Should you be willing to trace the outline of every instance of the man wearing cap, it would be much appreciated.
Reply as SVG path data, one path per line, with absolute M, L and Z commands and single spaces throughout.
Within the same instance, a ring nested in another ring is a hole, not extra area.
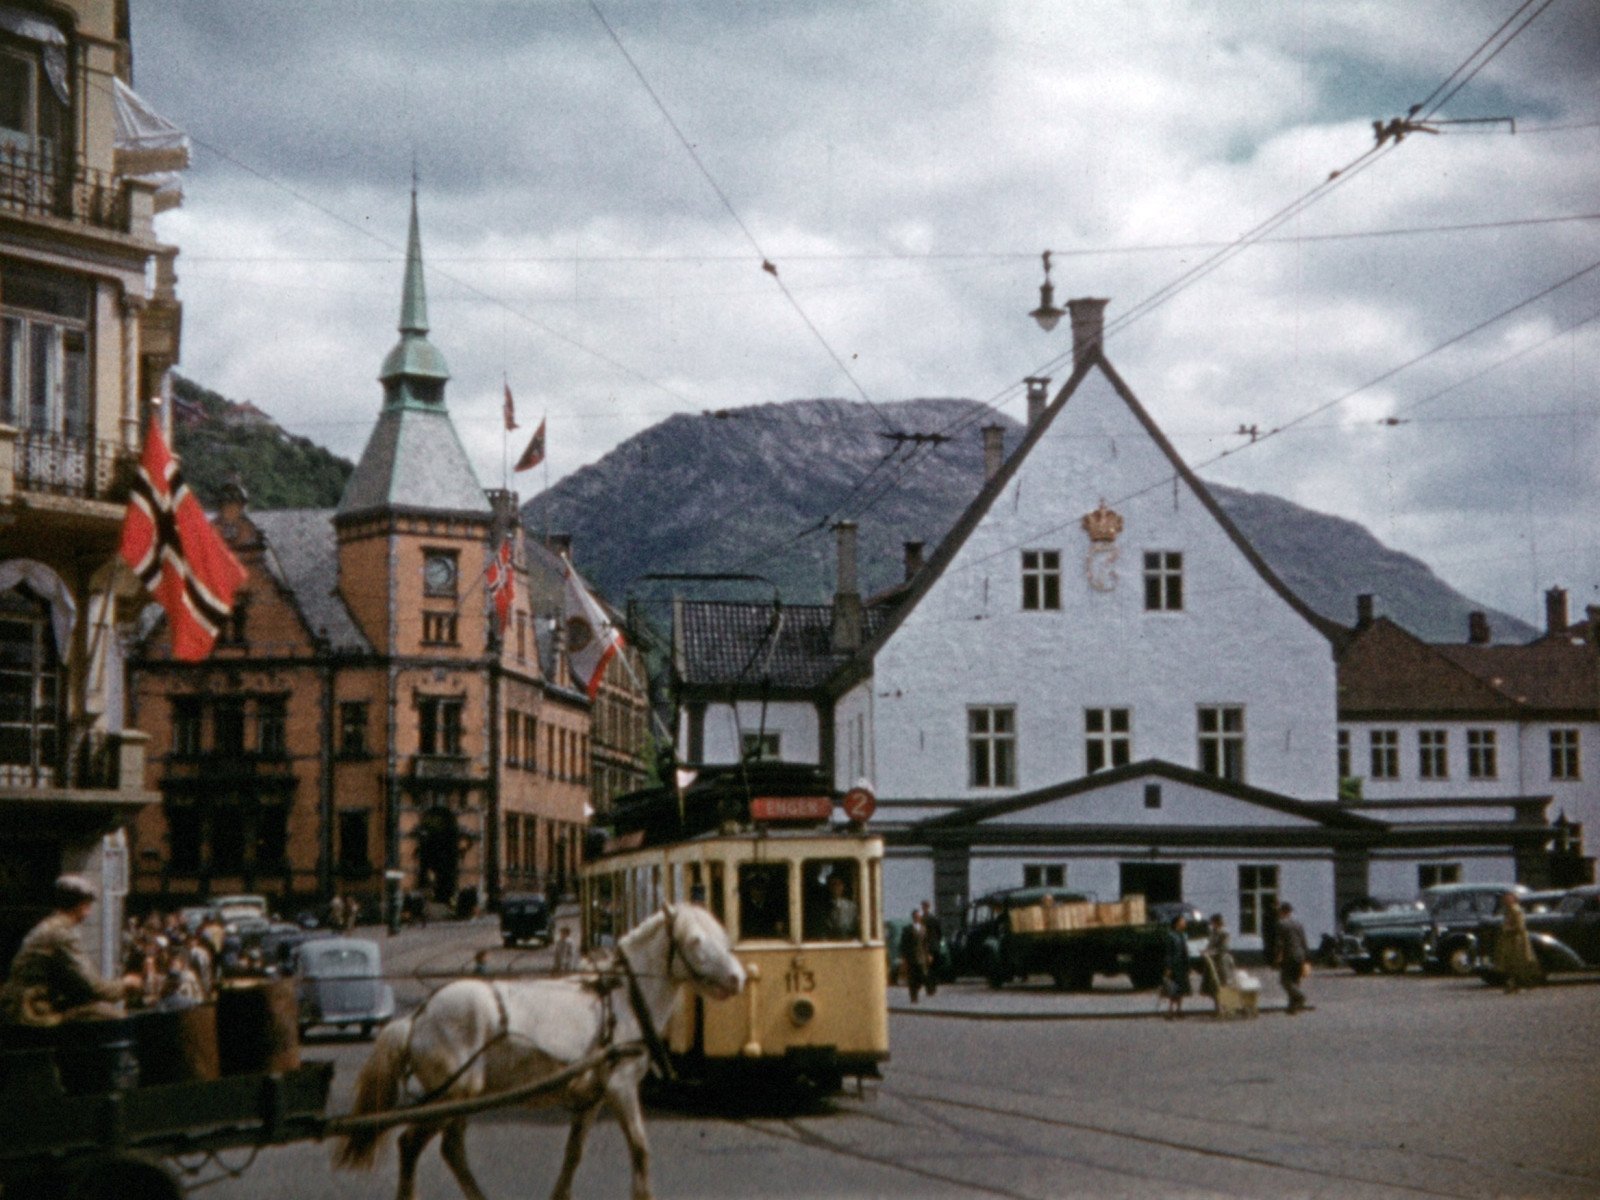
M 36 926 L 23 941 L 12 962 L 9 978 L 0 992 L 0 1021 L 34 1025 L 53 1025 L 64 1021 L 122 1016 L 122 999 L 130 989 L 129 980 L 104 981 L 82 949 L 77 929 L 88 916 L 97 896 L 92 883 L 78 875 L 64 875 L 55 882 L 55 911 Z

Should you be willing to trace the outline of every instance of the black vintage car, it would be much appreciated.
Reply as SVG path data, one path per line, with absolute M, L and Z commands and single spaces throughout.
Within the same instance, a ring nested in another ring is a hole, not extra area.
M 505 896 L 501 903 L 500 928 L 504 946 L 511 947 L 530 941 L 547 944 L 552 940 L 551 913 L 546 899 L 538 894 Z
M 1529 889 L 1519 884 L 1446 884 L 1425 889 L 1417 902 L 1385 908 L 1374 912 L 1353 912 L 1346 918 L 1340 956 L 1358 972 L 1402 973 L 1412 964 L 1463 976 L 1472 973 L 1477 952 L 1477 933 L 1482 922 L 1498 917 L 1500 898 L 1509 891 L 1525 896 Z
M 1592 885 L 1573 889 L 1542 911 L 1530 908 L 1526 920 L 1530 943 L 1542 972 L 1546 974 L 1574 971 L 1600 970 L 1600 886 Z M 1484 922 L 1478 932 L 1479 974 L 1493 985 L 1504 982 L 1494 965 L 1494 950 L 1500 922 Z

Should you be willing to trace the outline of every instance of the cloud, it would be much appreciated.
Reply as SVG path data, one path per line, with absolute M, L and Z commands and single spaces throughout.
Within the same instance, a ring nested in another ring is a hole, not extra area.
M 1372 124 L 1422 100 L 1506 18 L 1491 0 L 1311 0 L 1291 6 L 1112 2 L 886 6 L 602 3 L 606 16 L 716 185 L 714 190 L 599 22 L 581 5 L 132 0 L 138 90 L 200 139 L 184 209 L 162 218 L 161 235 L 179 244 L 186 373 L 353 457 L 378 411 L 377 365 L 393 340 L 413 153 L 418 166 L 434 338 L 451 365 L 450 408 L 483 479 L 498 483 L 506 450 L 498 420 L 501 379 L 509 379 L 523 414 L 549 412 L 551 477 L 574 469 L 670 413 L 808 397 L 969 396 L 1021 408 L 1015 383 L 1069 350 L 1030 322 L 1043 248 L 1056 250 L 1057 295 L 1107 295 L 1113 320 L 1207 257 L 1208 249 L 1129 250 L 1236 238 L 1372 147 Z M 1270 429 L 1378 378 L 1600 257 L 1597 221 L 1330 241 L 1320 235 L 1566 216 L 1594 210 L 1600 129 L 1537 133 L 1530 127 L 1593 122 L 1598 32 L 1579 5 L 1554 5 L 1469 82 L 1440 115 L 1518 117 L 1518 136 L 1468 126 L 1407 138 L 1280 229 L 1114 336 L 1111 358 L 1192 462 L 1240 446 L 1239 424 Z M 1541 588 L 1560 581 L 1582 596 L 1600 586 L 1600 565 L 1575 523 L 1594 499 L 1595 400 L 1573 382 L 1595 376 L 1598 326 L 1530 352 L 1395 427 L 1377 421 L 1600 307 L 1600 271 L 1208 471 L 1213 477 L 1361 520 L 1483 601 L 1537 619 Z M 771 258 L 796 307 L 759 266 Z

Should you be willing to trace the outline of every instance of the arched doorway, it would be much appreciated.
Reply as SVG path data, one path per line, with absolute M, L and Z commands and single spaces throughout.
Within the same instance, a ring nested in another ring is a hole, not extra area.
M 418 888 L 436 901 L 448 905 L 453 899 L 457 889 L 460 853 L 458 819 L 447 807 L 437 804 L 422 813 L 417 832 Z

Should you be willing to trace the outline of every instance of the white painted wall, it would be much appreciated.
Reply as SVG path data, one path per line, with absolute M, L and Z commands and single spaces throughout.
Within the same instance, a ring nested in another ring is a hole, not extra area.
M 760 701 L 741 701 L 736 708 L 728 703 L 707 704 L 704 721 L 703 762 L 710 764 L 738 763 L 742 753 L 740 734 L 775 733 L 780 734 L 780 762 L 820 763 L 819 720 L 815 706 L 808 702 L 786 701 L 768 703 L 764 709 Z M 680 722 L 680 745 L 688 747 L 688 719 L 685 713 Z
M 1374 855 L 1369 865 L 1369 893 L 1374 896 L 1407 898 L 1419 894 L 1419 865 L 1456 863 L 1461 865 L 1460 882 L 1484 884 L 1515 882 L 1516 878 L 1515 863 L 1511 856 L 1474 847 L 1442 848 L 1423 856 L 1411 854 Z
M 886 851 L 883 868 L 884 912 L 885 919 L 907 920 L 914 905 L 918 907 L 923 899 L 934 899 L 934 875 L 931 855 L 925 850 L 918 848 L 891 848 Z
M 1570 820 L 1583 822 L 1594 837 L 1600 838 L 1600 722 L 1531 722 L 1426 720 L 1422 721 L 1343 722 L 1338 727 L 1350 733 L 1352 775 L 1362 779 L 1363 799 L 1526 796 L 1551 795 L 1550 820 L 1564 810 Z M 1558 780 L 1551 777 L 1550 730 L 1575 728 L 1579 731 L 1580 779 Z M 1468 775 L 1467 730 L 1492 729 L 1496 734 L 1498 768 L 1495 778 L 1473 778 Z M 1370 734 L 1374 730 L 1395 730 L 1399 735 L 1399 777 L 1394 779 L 1376 779 L 1371 776 Z M 1442 779 L 1422 779 L 1420 771 L 1419 731 L 1446 729 L 1449 777 Z
M 941 577 L 877 656 L 871 684 L 877 783 L 884 797 L 992 799 L 1007 792 L 967 786 L 967 706 L 1015 705 L 1018 729 L 1018 790 L 1029 790 L 1083 775 L 1085 707 L 1131 707 L 1133 759 L 1153 757 L 1197 767 L 1197 706 L 1234 703 L 1245 707 L 1246 782 L 1306 799 L 1334 797 L 1335 668 L 1328 642 L 1265 583 L 1185 484 L 1171 484 L 1172 466 L 1099 371 L 1089 375 Z M 1090 543 L 1079 522 L 1104 499 L 1124 517 L 1114 591 L 1093 590 L 1084 571 Z M 1062 557 L 1061 611 L 1021 611 L 1020 548 L 1060 550 Z M 1145 612 L 1141 557 L 1146 550 L 1182 551 L 1186 607 L 1180 612 Z

